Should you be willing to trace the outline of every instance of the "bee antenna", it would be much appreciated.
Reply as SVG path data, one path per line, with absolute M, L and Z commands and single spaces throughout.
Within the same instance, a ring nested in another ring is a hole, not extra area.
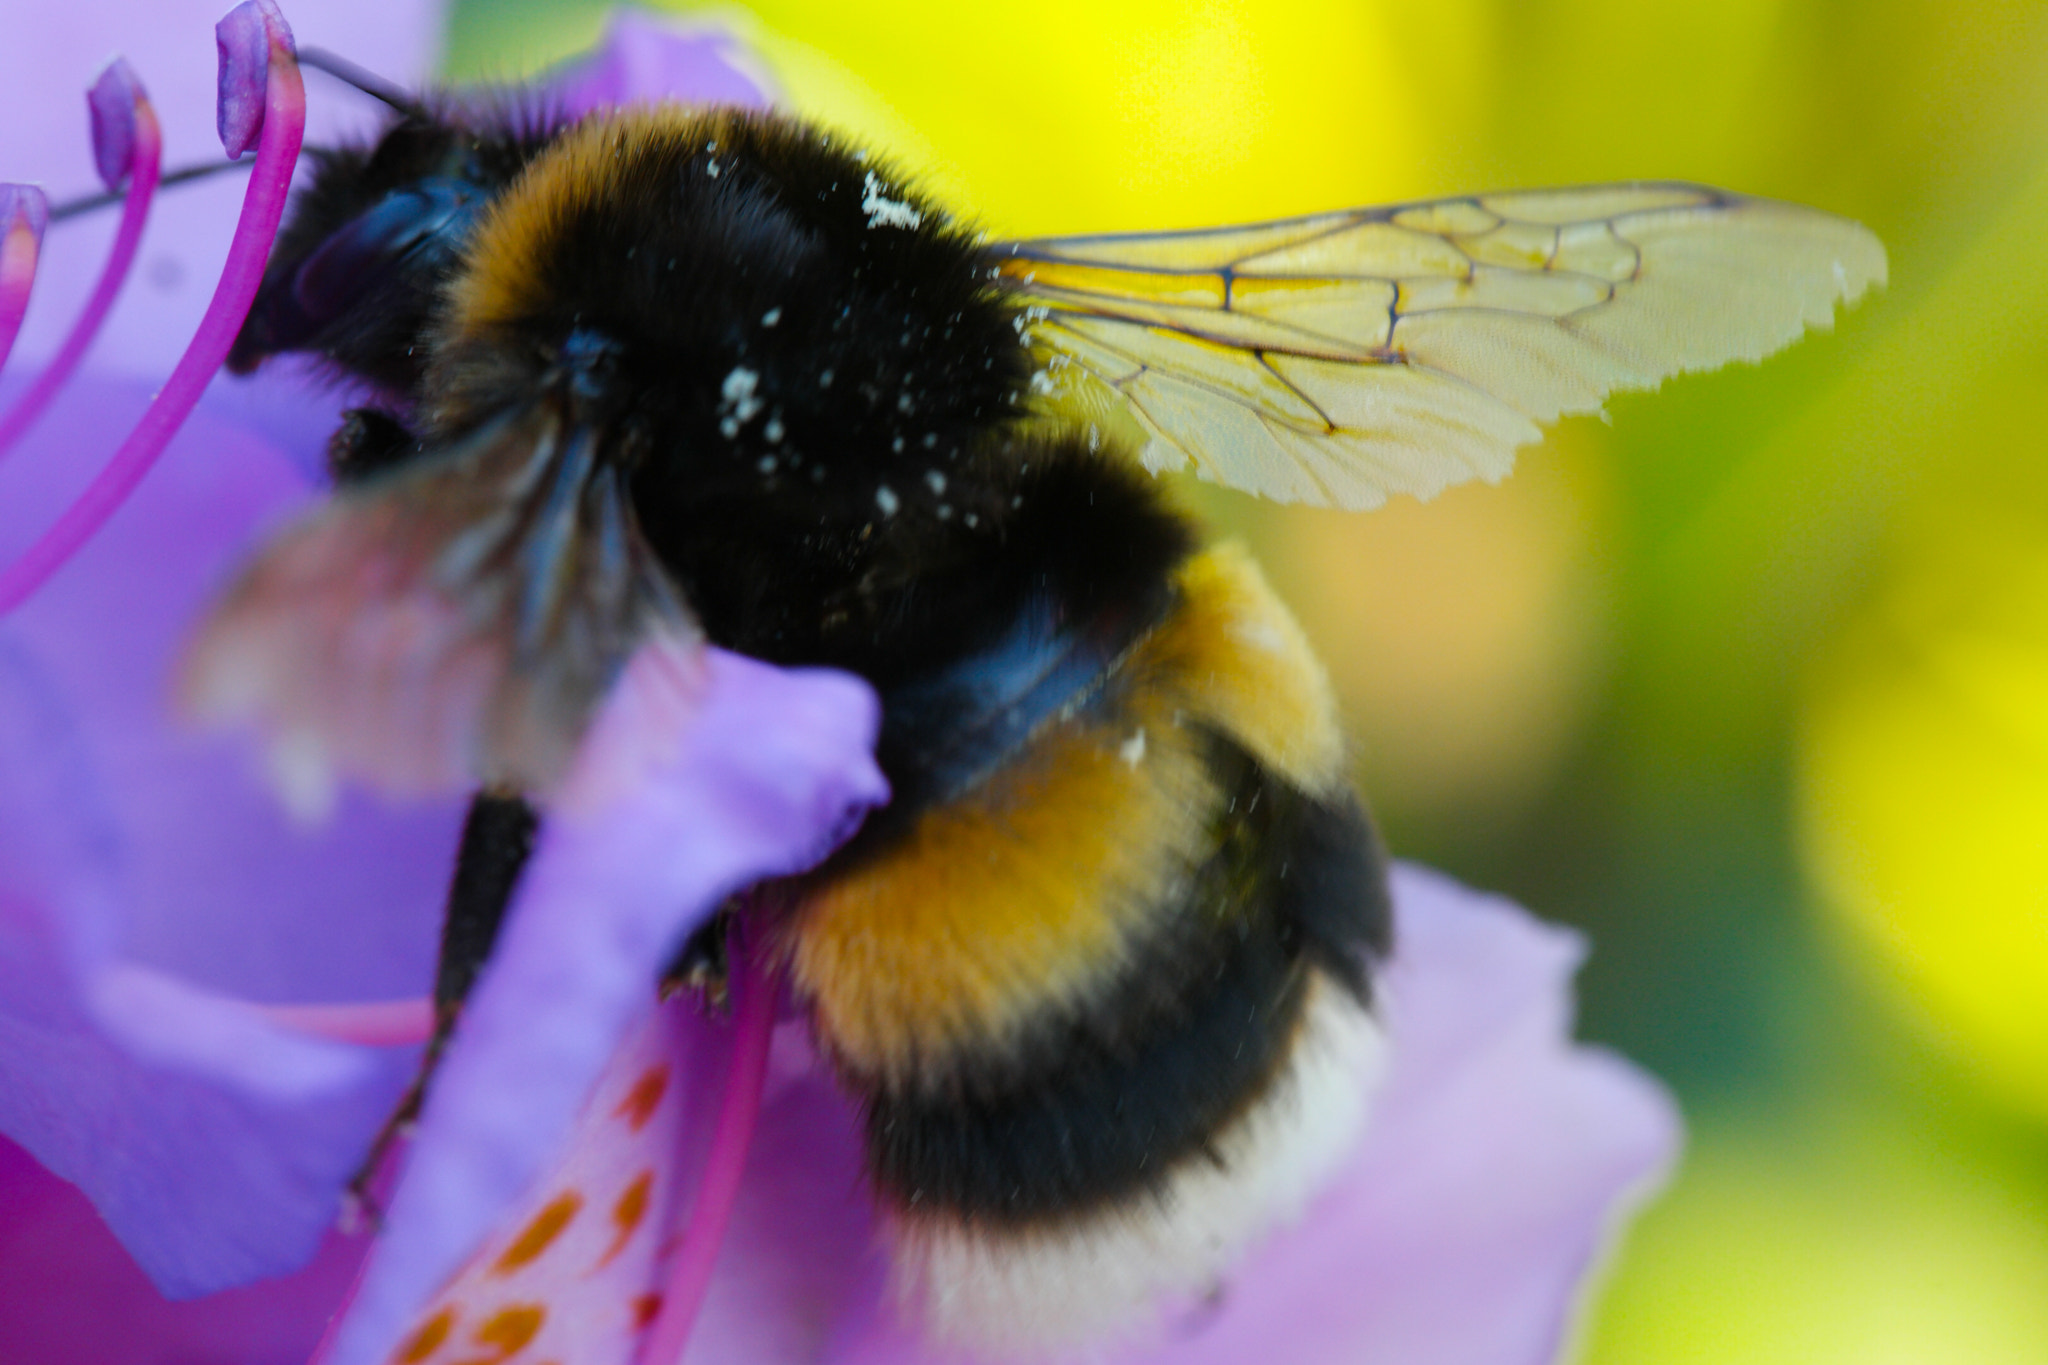
M 343 57 L 322 48 L 308 46 L 297 48 L 297 61 L 300 66 L 318 70 L 384 103 L 399 113 L 418 118 L 425 118 L 426 112 L 422 104 L 402 89 Z
M 125 186 L 119 189 L 83 196 L 52 205 L 48 213 L 49 222 L 57 222 L 123 203 L 127 194 Z M 159 187 L 164 188 L 230 171 L 248 171 L 254 164 L 253 157 L 240 160 L 213 162 L 183 167 L 164 173 L 159 180 Z

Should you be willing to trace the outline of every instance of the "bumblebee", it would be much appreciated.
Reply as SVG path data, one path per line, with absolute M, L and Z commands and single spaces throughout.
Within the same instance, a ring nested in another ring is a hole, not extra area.
M 1246 1243 L 1302 1204 L 1357 1134 L 1381 1043 L 1372 983 L 1391 946 L 1385 855 L 1354 792 L 1330 684 L 1293 620 L 1241 550 L 1211 543 L 1154 474 L 1179 467 L 1266 496 L 1353 508 L 1503 473 L 1538 426 L 1674 372 L 1763 357 L 1883 276 L 1883 253 L 1863 229 L 1809 210 L 1676 183 L 1451 198 L 1208 232 L 991 242 L 960 225 L 882 160 L 780 114 L 664 106 L 557 117 L 408 105 L 373 146 L 323 153 L 280 241 L 231 363 L 305 351 L 375 394 L 332 438 L 333 498 L 262 552 L 225 598 L 196 647 L 190 685 L 201 710 L 259 717 L 307 773 L 341 761 L 398 789 L 467 781 L 479 790 L 458 853 L 436 992 L 447 1027 L 486 954 L 553 783 L 597 702 L 635 646 L 664 631 L 783 664 L 832 665 L 868 679 L 884 703 L 879 755 L 895 800 L 822 867 L 751 902 L 829 1063 L 862 1111 L 867 1171 L 891 1229 L 898 1276 L 941 1337 L 998 1345 L 1089 1333 L 1168 1291 L 1203 1292 Z

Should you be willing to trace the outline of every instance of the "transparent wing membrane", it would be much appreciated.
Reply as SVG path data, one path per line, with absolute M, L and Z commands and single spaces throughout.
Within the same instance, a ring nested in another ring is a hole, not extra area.
M 598 434 L 565 423 L 541 404 L 378 479 L 341 492 L 278 537 L 255 559 L 213 612 L 188 655 L 183 683 L 188 706 L 203 718 L 258 722 L 275 737 L 278 759 L 308 766 L 309 781 L 345 770 L 399 792 L 463 790 L 483 783 L 544 792 L 563 769 L 590 713 L 633 648 L 657 630 L 693 641 L 697 627 L 638 533 L 618 469 L 601 454 Z
M 1317 215 L 1283 222 L 1191 232 L 1038 239 L 991 248 L 999 279 L 1025 306 L 1021 324 L 1043 367 L 1038 387 L 1056 409 L 1091 422 L 1129 417 L 1148 441 L 1141 458 L 1156 471 L 1187 466 L 1223 484 L 1286 501 L 1366 509 L 1399 492 L 1427 498 L 1454 482 L 1503 477 L 1516 451 L 1562 415 L 1597 411 L 1609 392 L 1653 387 L 1668 375 L 1763 359 L 1885 279 L 1883 247 L 1860 225 L 1810 209 L 1686 184 L 1628 184 L 1465 197 Z

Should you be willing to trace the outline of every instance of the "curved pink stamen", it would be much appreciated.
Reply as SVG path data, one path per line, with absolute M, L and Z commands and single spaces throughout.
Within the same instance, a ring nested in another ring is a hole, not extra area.
M 0 184 L 0 366 L 4 366 L 27 308 L 37 266 L 40 244 L 48 214 L 47 198 L 38 186 Z
M 216 26 L 222 54 L 221 132 L 232 156 L 244 149 L 256 123 L 253 95 L 257 74 L 247 69 L 256 50 L 262 53 L 262 96 L 257 157 L 222 277 L 190 345 L 138 424 L 86 490 L 24 554 L 0 573 L 0 615 L 12 610 L 33 593 L 105 524 L 153 465 L 221 365 L 254 300 L 281 217 L 303 135 L 305 112 L 304 90 L 294 58 L 291 34 L 272 0 L 246 0 Z
M 254 1009 L 273 1022 L 296 1031 L 339 1042 L 371 1046 L 393 1046 L 422 1043 L 431 1039 L 437 1023 L 433 1000 L 421 998 L 342 1004 L 276 1005 L 253 1005 Z
M 682 1358 L 728 1226 L 761 1106 L 780 983 L 757 954 L 748 952 L 736 940 L 729 970 L 738 1001 L 733 1057 L 709 1152 L 683 1238 L 672 1255 L 657 1317 L 641 1348 L 637 1365 L 676 1365 Z
M 118 189 L 125 178 L 128 190 L 112 249 L 93 292 L 61 349 L 13 408 L 0 421 L 0 458 L 34 422 L 75 370 L 100 329 L 132 264 L 160 177 L 162 141 L 159 126 L 146 93 L 125 59 L 115 58 L 89 92 L 95 148 L 102 158 L 101 173 L 109 189 Z
M 363 1284 L 373 1257 L 365 1253 L 359 1262 L 339 1303 L 329 1317 L 325 1328 L 308 1359 L 308 1365 L 323 1365 L 329 1360 L 342 1325 L 346 1321 Z

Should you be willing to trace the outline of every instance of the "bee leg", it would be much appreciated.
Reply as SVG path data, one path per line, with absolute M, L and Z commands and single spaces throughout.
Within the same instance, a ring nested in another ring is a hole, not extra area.
M 730 1007 L 728 934 L 735 911 L 735 902 L 729 902 L 690 935 L 663 973 L 659 985 L 661 997 L 667 999 L 680 992 L 693 992 L 714 1012 L 724 1014 Z
M 350 1233 L 363 1229 L 374 1232 L 381 1229 L 382 1204 L 371 1188 L 392 1148 L 402 1138 L 409 1137 L 425 1099 L 427 1089 L 453 1028 L 453 1016 L 437 1010 L 435 1031 L 426 1045 L 419 1068 L 396 1106 L 375 1135 L 368 1152 L 345 1187 L 341 1230 Z
M 517 794 L 484 791 L 474 799 L 465 822 L 444 923 L 435 987 L 436 1012 L 451 1017 L 458 1011 L 493 948 L 501 922 L 531 849 L 539 824 L 538 813 Z
M 326 452 L 327 469 L 337 485 L 346 486 L 400 463 L 419 452 L 421 444 L 395 416 L 376 408 L 353 408 L 344 413 L 342 424 L 329 439 Z
M 369 1152 L 348 1185 L 347 1216 L 375 1223 L 381 1213 L 369 1188 L 392 1146 L 409 1131 L 425 1100 L 434 1072 L 459 1019 L 461 1009 L 478 973 L 489 956 L 538 827 L 538 814 L 520 796 L 485 791 L 474 797 L 462 834 L 444 922 L 434 990 L 435 1027 L 413 1081 L 374 1139 Z

